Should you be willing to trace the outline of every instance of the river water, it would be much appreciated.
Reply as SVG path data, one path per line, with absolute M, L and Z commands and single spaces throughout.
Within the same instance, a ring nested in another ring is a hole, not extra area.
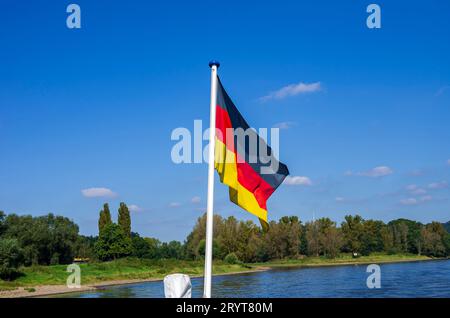
M 381 264 L 381 289 L 368 289 L 366 281 L 371 273 L 366 273 L 367 265 L 359 265 L 324 267 L 278 269 L 261 272 L 233 275 L 217 276 L 213 277 L 213 297 L 344 297 L 450 297 L 450 260 L 438 260 L 434 261 Z M 140 298 L 153 297 L 164 297 L 163 282 L 148 282 L 135 284 L 109 287 L 92 292 L 67 294 L 62 297 L 101 298 L 99 297 L 136 297 Z M 193 297 L 202 297 L 203 279 L 195 277 L 192 281 L 193 289 Z

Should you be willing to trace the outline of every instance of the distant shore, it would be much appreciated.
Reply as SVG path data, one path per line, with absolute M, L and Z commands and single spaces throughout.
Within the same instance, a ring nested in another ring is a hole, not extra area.
M 82 275 L 82 288 L 69 288 L 63 283 L 69 274 L 65 272 L 65 266 L 60 265 L 54 266 L 43 266 L 27 269 L 25 277 L 14 282 L 4 282 L 0 280 L 0 298 L 43 297 L 60 294 L 86 292 L 102 289 L 112 286 L 161 281 L 165 275 L 177 272 L 189 274 L 191 278 L 202 277 L 203 265 L 202 261 L 186 261 L 166 260 L 167 270 L 163 270 L 165 261 L 151 262 L 140 260 L 118 260 L 113 262 L 94 264 L 81 264 L 82 272 L 86 273 L 84 283 Z M 279 268 L 335 266 L 378 264 L 408 262 L 439 260 L 430 257 L 407 254 L 388 255 L 384 254 L 377 254 L 355 258 L 348 255 L 342 255 L 334 259 L 329 259 L 321 257 L 307 257 L 289 260 L 277 260 L 264 263 L 246 264 L 225 264 L 221 261 L 214 264 L 214 276 L 245 274 Z
M 376 253 L 376 254 L 354 258 L 348 255 L 340 255 L 339 257 L 331 259 L 320 257 L 307 257 L 298 259 L 276 260 L 263 263 L 255 263 L 254 266 L 267 266 L 271 268 L 296 267 L 314 267 L 337 266 L 359 265 L 391 263 L 411 262 L 422 261 L 438 260 L 441 258 L 433 258 L 421 255 L 407 254 L 397 254 L 387 255 L 389 254 Z

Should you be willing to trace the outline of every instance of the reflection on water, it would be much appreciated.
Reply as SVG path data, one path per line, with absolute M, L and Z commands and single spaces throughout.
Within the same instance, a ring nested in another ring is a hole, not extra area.
M 217 276 L 213 278 L 213 297 L 367 297 L 450 297 L 450 260 L 435 261 L 387 264 L 381 265 L 381 289 L 367 289 L 366 280 L 368 276 L 365 265 L 358 265 L 314 268 L 293 268 L 235 275 Z M 93 292 L 70 294 L 59 297 L 84 297 L 91 298 L 116 297 L 123 298 L 164 297 L 163 282 L 149 282 L 136 284 L 110 287 Z M 203 279 L 196 278 L 192 280 L 193 286 L 193 297 L 202 297 Z

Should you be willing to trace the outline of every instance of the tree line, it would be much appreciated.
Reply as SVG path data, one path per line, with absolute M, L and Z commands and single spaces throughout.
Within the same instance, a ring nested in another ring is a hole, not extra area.
M 302 223 L 297 216 L 286 216 L 276 221 L 271 221 L 268 231 L 264 231 L 252 221 L 240 221 L 233 217 L 223 218 L 219 215 L 214 215 L 214 230 L 213 253 L 215 259 L 222 259 L 228 262 L 263 262 L 275 259 L 296 258 L 307 256 L 337 257 L 341 253 L 352 253 L 356 255 L 368 255 L 375 252 L 421 254 L 436 257 L 446 257 L 450 255 L 450 221 L 445 224 L 434 222 L 426 224 L 406 219 L 397 219 L 387 223 L 377 220 L 366 220 L 358 215 L 347 215 L 340 225 L 328 218 Z M 35 217 L 28 215 L 6 214 L 0 210 L 0 278 L 10 278 L 17 274 L 20 266 L 64 264 L 72 263 L 75 257 L 93 261 L 107 261 L 125 257 L 133 257 L 151 259 L 181 259 L 190 260 L 203 258 L 205 249 L 206 215 L 200 216 L 191 232 L 183 243 L 177 241 L 163 242 L 151 237 L 142 237 L 131 229 L 131 216 L 127 205 L 123 202 L 119 205 L 117 223 L 113 222 L 109 206 L 106 202 L 98 215 L 98 236 L 84 236 L 79 234 L 79 227 L 68 218 L 51 214 Z
M 15 214 L 11 214 L 6 216 L 4 212 L 0 211 L 0 277 L 9 277 L 13 276 L 17 273 L 16 269 L 23 265 L 28 266 L 38 264 L 46 265 L 71 263 L 76 253 L 77 248 L 82 241 L 79 235 L 79 229 L 77 225 L 66 217 L 49 214 L 44 216 L 34 217 L 29 215 L 19 216 Z
M 105 203 L 99 215 L 98 228 L 99 233 L 93 245 L 93 249 L 90 254 L 85 256 L 99 259 L 97 260 L 106 261 L 129 256 L 141 258 L 156 259 L 165 259 L 172 258 L 179 259 L 183 258 L 183 244 L 177 241 L 172 241 L 168 243 L 162 242 L 157 239 L 149 237 L 142 237 L 137 233 L 131 231 L 131 219 L 129 210 L 126 204 L 122 202 L 119 207 L 117 224 L 112 221 L 109 205 Z
M 23 266 L 69 264 L 73 262 L 76 258 L 91 261 L 107 261 L 125 257 L 132 257 L 154 259 L 183 259 L 183 243 L 176 241 L 162 242 L 155 238 L 147 237 L 142 237 L 137 233 L 131 231 L 131 218 L 129 210 L 126 204 L 122 202 L 119 206 L 117 223 L 113 223 L 109 205 L 105 203 L 99 214 L 98 227 L 98 236 L 88 236 L 80 235 L 78 225 L 68 218 L 51 214 L 35 217 L 28 215 L 6 214 L 0 210 L 0 279 L 10 279 L 20 275 L 19 268 Z
M 213 254 L 215 258 L 224 258 L 231 253 L 235 254 L 239 260 L 246 262 L 262 262 L 275 259 L 292 258 L 298 258 L 304 256 L 321 256 L 333 258 L 342 253 L 351 253 L 356 256 L 380 252 L 392 254 L 399 253 L 411 253 L 436 257 L 445 257 L 450 255 L 450 236 L 443 224 L 436 222 L 425 224 L 406 219 L 399 219 L 391 221 L 387 224 L 378 220 L 366 220 L 358 215 L 347 215 L 340 226 L 329 218 L 323 218 L 310 222 L 302 223 L 297 216 L 284 216 L 277 222 L 271 221 L 268 231 L 262 231 L 260 227 L 251 221 L 239 221 L 232 216 L 225 219 L 215 214 L 214 219 L 214 233 Z M 188 236 L 185 242 L 185 257 L 190 258 L 201 258 L 204 254 L 206 219 L 204 214 L 197 222 L 193 230 Z

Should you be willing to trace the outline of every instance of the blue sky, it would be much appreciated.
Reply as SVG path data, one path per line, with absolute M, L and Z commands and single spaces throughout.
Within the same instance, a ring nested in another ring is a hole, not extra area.
M 164 240 L 183 240 L 206 207 L 206 164 L 176 165 L 171 161 L 171 131 L 177 127 L 193 128 L 193 119 L 203 119 L 205 126 L 209 117 L 209 59 L 218 59 L 222 64 L 219 71 L 223 84 L 246 119 L 254 128 L 281 126 L 281 160 L 288 165 L 292 176 L 291 185 L 283 184 L 268 201 L 269 219 L 295 214 L 305 221 L 324 215 L 340 222 L 349 213 L 386 221 L 401 217 L 427 222 L 450 220 L 450 26 L 448 1 L 375 1 L 381 6 L 382 29 L 373 30 L 366 28 L 366 1 L 232 1 L 208 3 L 197 1 L 79 1 L 82 13 L 82 28 L 74 31 L 66 27 L 68 1 L 3 1 L 0 13 L 0 208 L 8 213 L 40 215 L 49 212 L 65 215 L 78 223 L 83 234 L 96 234 L 98 212 L 104 202 L 109 202 L 115 215 L 120 200 L 134 206 L 132 230 Z M 228 201 L 227 190 L 216 178 L 216 211 L 224 216 L 234 215 L 240 219 L 255 219 Z M 296 91 L 278 98 L 261 99 L 287 86 L 320 83 L 313 92 Z M 110 189 L 101 197 L 86 197 L 81 191 L 94 187 Z

